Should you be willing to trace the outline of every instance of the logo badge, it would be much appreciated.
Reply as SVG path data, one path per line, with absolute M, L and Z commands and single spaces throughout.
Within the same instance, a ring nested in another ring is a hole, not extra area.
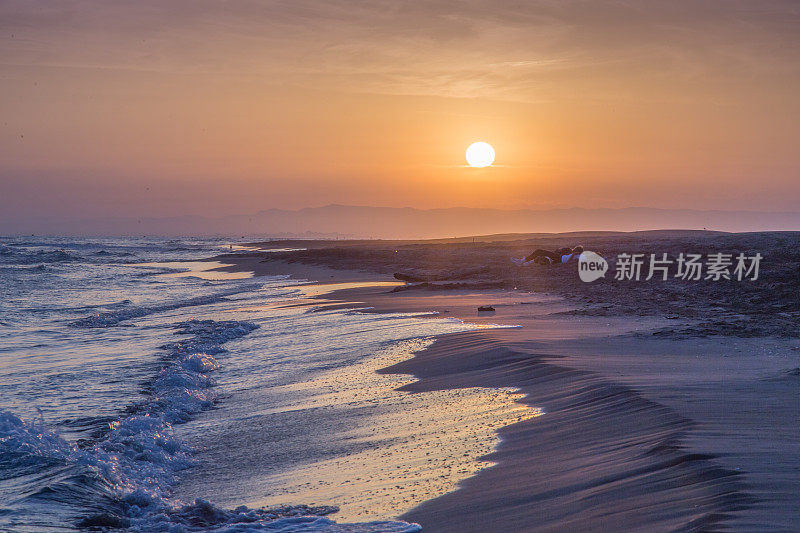
M 602 277 L 604 277 L 609 268 L 607 261 L 597 253 L 589 251 L 585 251 L 578 257 L 578 268 L 580 279 L 584 282 L 592 282 Z

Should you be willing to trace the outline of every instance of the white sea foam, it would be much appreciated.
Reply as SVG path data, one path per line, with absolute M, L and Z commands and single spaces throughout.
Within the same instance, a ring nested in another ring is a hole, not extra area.
M 217 294 L 187 299 L 160 305 L 134 307 L 95 314 L 73 321 L 68 325 L 78 328 L 102 328 L 115 326 L 124 321 L 145 316 L 156 313 L 187 307 L 207 305 L 223 301 L 229 296 L 242 292 L 242 289 L 238 289 Z
M 25 421 L 8 412 L 0 411 L 0 455 L 17 458 L 16 471 L 27 468 L 40 469 L 53 464 L 80 472 L 74 481 L 62 487 L 45 486 L 42 493 L 65 492 L 88 489 L 98 492 L 97 499 L 116 502 L 107 509 L 87 514 L 78 525 L 85 527 L 126 527 L 133 531 L 152 532 L 210 531 L 215 532 L 258 531 L 354 533 L 402 533 L 419 531 L 419 525 L 382 521 L 359 524 L 338 524 L 324 516 L 337 511 L 335 507 L 284 506 L 267 509 L 252 509 L 242 506 L 229 511 L 199 499 L 187 506 L 170 500 L 170 491 L 178 473 L 194 464 L 191 446 L 175 436 L 172 426 L 189 420 L 195 414 L 210 407 L 216 399 L 210 374 L 221 367 L 213 355 L 225 352 L 222 344 L 246 335 L 258 327 L 253 323 L 238 321 L 192 320 L 176 324 L 176 332 L 192 337 L 162 346 L 164 366 L 148 385 L 149 399 L 130 407 L 131 414 L 113 421 L 93 445 L 80 448 L 38 424 Z
M 334 404 L 334 409 L 295 410 L 303 391 L 283 398 L 284 388 L 372 359 L 377 351 L 404 339 L 420 339 L 474 327 L 451 318 L 431 321 L 426 313 L 373 314 L 367 310 L 330 309 L 316 314 L 281 304 L 314 290 L 299 282 L 265 278 L 246 282 L 206 281 L 193 278 L 165 278 L 158 275 L 163 269 L 128 265 L 120 261 L 174 261 L 191 254 L 198 257 L 215 244 L 111 239 L 98 243 L 62 240 L 27 242 L 18 239 L 0 244 L 0 309 L 4 329 L 0 336 L 0 441 L 0 530 L 45 532 L 70 530 L 82 516 L 82 526 L 125 527 L 135 531 L 260 531 L 400 532 L 420 530 L 416 525 L 384 520 L 401 514 L 403 507 L 375 507 L 369 516 L 346 511 L 353 503 L 336 491 L 323 491 L 313 498 L 298 493 L 267 502 L 263 489 L 274 494 L 281 489 L 258 484 L 258 475 L 286 466 L 287 456 L 297 457 L 292 469 L 334 460 L 351 447 L 382 446 L 379 426 L 371 422 L 404 407 L 401 392 L 396 405 L 382 405 L 383 395 L 373 405 L 352 382 L 358 403 Z M 348 436 L 356 421 L 378 432 L 376 441 L 355 442 Z M 361 470 L 340 471 L 345 487 L 363 482 Z M 46 253 L 63 248 L 67 255 L 53 254 L 44 270 L 37 267 Z M 409 486 L 401 490 L 387 486 L 393 497 L 407 499 Z M 220 461 L 208 444 L 221 446 L 225 455 Z M 199 479 L 197 494 L 182 491 Z M 308 479 L 325 484 L 309 466 Z M 340 524 L 335 521 L 374 520 L 357 524 Z M 452 400 L 456 409 L 463 408 L 463 397 Z M 228 341 L 236 341 L 235 350 L 224 351 Z M 441 405 L 431 401 L 430 408 L 441 414 Z M 240 502 L 267 509 L 236 507 Z M 163 336 L 173 331 L 179 335 L 168 341 Z M 465 474 L 453 476 L 451 486 Z M 339 382 L 332 394 L 342 393 Z M 394 481 L 387 466 L 386 480 Z

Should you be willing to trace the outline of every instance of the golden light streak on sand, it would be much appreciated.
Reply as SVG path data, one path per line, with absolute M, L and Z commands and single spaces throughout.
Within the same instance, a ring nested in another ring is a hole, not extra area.
M 300 405 L 291 405 L 292 409 L 347 407 L 374 410 L 374 416 L 369 423 L 353 427 L 349 435 L 353 443 L 364 445 L 363 450 L 344 457 L 316 462 L 303 468 L 279 473 L 269 478 L 269 497 L 249 504 L 266 506 L 288 503 L 321 503 L 335 501 L 341 510 L 334 517 L 338 521 L 389 519 L 397 516 L 425 501 L 455 490 L 460 481 L 493 464 L 481 458 L 494 450 L 499 441 L 496 430 L 504 426 L 540 415 L 542 411 L 517 402 L 523 395 L 513 389 L 468 388 L 413 393 L 395 390 L 416 380 L 412 377 L 394 374 L 377 374 L 379 369 L 409 358 L 412 353 L 428 346 L 432 340 L 414 340 L 392 347 L 359 364 L 331 371 L 313 380 L 286 387 L 287 391 L 311 393 L 311 399 Z

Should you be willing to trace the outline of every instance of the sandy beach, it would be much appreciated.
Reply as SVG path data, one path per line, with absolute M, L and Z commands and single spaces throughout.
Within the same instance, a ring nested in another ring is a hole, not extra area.
M 431 347 L 380 372 L 410 374 L 418 380 L 402 387 L 409 392 L 480 387 L 513 387 L 525 394 L 521 401 L 545 414 L 499 429 L 500 445 L 486 459 L 496 464 L 461 482 L 457 490 L 418 505 L 400 518 L 423 525 L 423 531 L 791 531 L 797 528 L 796 495 L 800 489 L 800 476 L 796 475 L 800 445 L 796 400 L 800 345 L 796 336 L 780 335 L 784 322 L 759 321 L 767 335 L 752 331 L 746 307 L 717 334 L 697 333 L 723 315 L 699 317 L 703 296 L 693 298 L 685 313 L 677 314 L 664 296 L 680 287 L 659 287 L 659 294 L 639 297 L 640 305 L 623 312 L 617 299 L 602 300 L 597 294 L 610 294 L 608 287 L 596 286 L 594 295 L 564 295 L 565 287 L 581 287 L 570 279 L 548 291 L 532 285 L 561 274 L 541 271 L 544 280 L 511 280 L 518 288 L 474 289 L 469 284 L 486 283 L 493 273 L 445 277 L 401 291 L 387 287 L 348 288 L 320 295 L 328 306 L 370 307 L 369 312 L 432 312 L 478 324 L 500 324 L 520 327 L 454 333 L 438 338 Z M 257 254 L 245 257 L 225 256 L 226 270 L 247 270 L 259 275 L 285 274 L 322 282 L 395 281 L 388 271 L 407 269 L 407 263 L 386 261 L 380 250 L 326 245 L 309 260 L 307 255 Z M 491 258 L 498 245 L 490 243 L 468 249 L 468 254 Z M 474 263 L 460 262 L 458 270 L 479 272 Z M 655 313 L 650 303 L 664 298 L 665 310 Z M 479 314 L 477 307 L 490 304 L 495 311 Z M 724 298 L 716 298 L 714 306 L 724 307 Z M 408 245 L 425 253 L 422 243 Z M 775 271 L 793 266 L 772 264 Z
M 447 533 L 739 531 L 800 533 L 800 163 L 800 0 L 560 0 L 439 2 L 303 1 L 36 2 L 0 1 L 2 33 L 0 159 L 0 533 L 138 532 L 153 533 Z

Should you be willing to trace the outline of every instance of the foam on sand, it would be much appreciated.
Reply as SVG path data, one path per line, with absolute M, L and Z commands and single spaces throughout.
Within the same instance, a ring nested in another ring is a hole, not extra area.
M 399 515 L 425 501 L 455 490 L 459 482 L 494 463 L 482 458 L 492 452 L 498 444 L 496 429 L 540 415 L 541 410 L 519 403 L 523 395 L 513 388 L 493 388 L 471 387 L 410 394 L 401 388 L 417 381 L 409 376 L 379 373 L 380 369 L 407 359 L 413 354 L 430 346 L 432 339 L 417 339 L 396 344 L 363 362 L 330 371 L 311 380 L 284 387 L 287 393 L 302 391 L 303 403 L 281 408 L 286 409 L 329 409 L 334 406 L 374 409 L 372 423 L 365 427 L 355 427 L 345 436 L 351 443 L 360 444 L 359 451 L 343 457 L 317 461 L 304 467 L 278 473 L 261 480 L 271 494 L 254 504 L 272 506 L 294 501 L 335 501 L 340 508 L 337 518 L 343 520 L 368 520 Z
M 174 325 L 177 334 L 190 336 L 163 346 L 162 367 L 147 385 L 148 399 L 127 408 L 124 415 L 108 423 L 93 440 L 75 444 L 68 442 L 39 423 L 25 421 L 8 412 L 0 411 L 0 454 L 10 462 L 4 470 L 23 476 L 25 471 L 44 472 L 37 489 L 11 500 L 11 505 L 0 512 L 15 520 L 16 504 L 56 503 L 73 508 L 80 527 L 101 528 L 127 528 L 133 531 L 281 531 L 292 532 L 309 531 L 358 533 L 365 532 L 409 533 L 420 530 L 416 524 L 382 521 L 360 524 L 338 524 L 324 516 L 337 511 L 336 507 L 324 506 L 290 505 L 253 509 L 242 506 L 227 511 L 199 498 L 188 506 L 171 500 L 171 491 L 179 472 L 196 464 L 191 445 L 175 436 L 172 426 L 189 420 L 196 414 L 211 407 L 217 398 L 212 375 L 221 365 L 215 357 L 225 352 L 222 344 L 247 335 L 259 326 L 252 323 L 237 321 L 189 320 Z M 45 512 L 46 505 L 37 507 Z

